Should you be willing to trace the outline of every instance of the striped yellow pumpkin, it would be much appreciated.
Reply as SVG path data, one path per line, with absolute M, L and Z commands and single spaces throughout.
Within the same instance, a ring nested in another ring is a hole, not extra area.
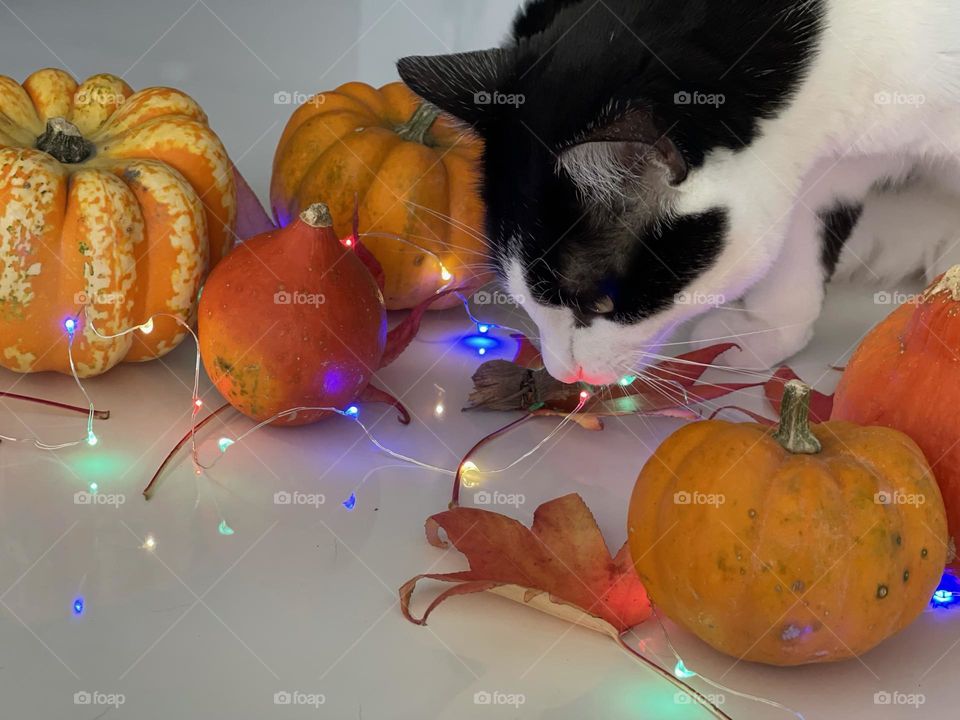
M 19 372 L 55 371 L 70 373 L 64 320 L 77 317 L 73 354 L 79 376 L 100 375 L 122 361 L 133 362 L 158 358 L 173 349 L 184 337 L 184 329 L 170 318 L 158 318 L 150 335 L 137 332 L 106 341 L 95 334 L 114 335 L 139 325 L 156 313 L 167 313 L 188 321 L 195 312 L 198 292 L 207 271 L 232 247 L 237 203 L 232 164 L 199 105 L 181 91 L 156 87 L 135 93 L 120 77 L 98 74 L 79 84 L 62 70 L 46 69 L 33 74 L 22 84 L 0 75 L 0 365 Z

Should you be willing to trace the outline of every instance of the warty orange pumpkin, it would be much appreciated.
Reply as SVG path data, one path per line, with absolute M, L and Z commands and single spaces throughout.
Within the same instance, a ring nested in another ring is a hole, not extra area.
M 79 84 L 66 72 L 48 68 L 32 75 L 22 84 L 0 75 L 0 365 L 19 372 L 55 371 L 70 373 L 64 319 L 77 317 L 73 354 L 80 377 L 102 374 L 120 362 L 148 361 L 170 351 L 184 338 L 184 330 L 173 318 L 157 318 L 149 335 L 138 332 L 107 340 L 96 336 L 90 323 L 103 335 L 115 335 L 143 323 L 154 314 L 167 313 L 186 321 L 195 313 L 198 291 L 208 269 L 227 253 L 233 244 L 236 201 L 232 164 L 199 105 L 181 91 L 156 87 L 135 93 L 120 77 L 98 74 Z
M 708 421 L 689 424 L 667 439 L 641 471 L 629 506 L 628 533 L 635 566 L 653 601 L 666 615 L 720 651 L 737 658 L 777 665 L 792 665 L 840 660 L 862 654 L 907 625 L 926 607 L 941 578 L 948 556 L 946 515 L 940 493 L 927 461 L 913 440 L 895 430 L 836 422 L 809 426 L 809 388 L 795 381 L 786 386 L 779 430 L 773 431 L 761 425 Z
M 479 269 L 487 265 L 483 235 L 484 207 L 477 190 L 481 142 L 467 130 L 457 126 L 420 100 L 401 82 L 378 89 L 356 81 L 313 97 L 296 110 L 282 135 L 275 156 L 271 189 L 271 204 L 277 223 L 284 226 L 310 205 L 323 200 L 331 208 L 339 237 L 349 236 L 355 203 L 359 199 L 360 228 L 365 244 L 382 264 L 386 280 L 384 295 L 388 310 L 412 308 L 451 283 L 484 282 L 490 275 Z M 459 301 L 454 297 L 437 301 L 433 309 L 455 306 Z

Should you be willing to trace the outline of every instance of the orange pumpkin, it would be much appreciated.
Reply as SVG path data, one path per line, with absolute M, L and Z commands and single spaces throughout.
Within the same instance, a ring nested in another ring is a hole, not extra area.
M 260 235 L 243 243 L 212 272 L 203 289 L 198 324 L 201 352 L 206 371 L 221 394 L 238 410 L 260 422 L 295 408 L 345 408 L 366 386 L 380 365 L 386 342 L 386 313 L 377 283 L 355 252 L 345 249 L 332 229 L 333 223 L 327 206 L 318 203 L 304 211 L 298 220 L 286 227 Z M 274 425 L 301 425 L 316 422 L 328 413 L 316 410 L 305 410 L 280 417 Z
M 185 94 L 169 88 L 150 88 L 136 93 L 119 77 L 98 74 L 79 84 L 62 70 L 46 69 L 33 74 L 22 85 L 0 75 L 0 365 L 19 372 L 54 371 L 70 373 L 64 320 L 78 317 L 73 353 L 79 376 L 99 375 L 119 363 L 154 359 L 172 350 L 184 338 L 184 330 L 171 318 L 156 318 L 151 334 L 135 333 L 107 341 L 96 336 L 91 325 L 104 335 L 114 335 L 141 324 L 156 313 L 167 313 L 188 321 L 195 311 L 199 287 L 210 265 L 216 263 L 232 246 L 237 197 L 230 160 L 201 108 Z
M 907 434 L 919 445 L 932 465 L 946 505 L 951 536 L 955 542 L 960 540 L 960 265 L 940 278 L 915 302 L 902 305 L 867 335 L 852 357 L 838 387 L 831 419 L 891 427 Z
M 384 268 L 386 279 L 384 294 L 388 309 L 410 309 L 452 283 L 490 277 L 476 271 L 487 262 L 482 238 L 484 207 L 476 191 L 481 145 L 479 140 L 439 115 L 437 110 L 421 103 L 405 85 L 395 82 L 378 90 L 362 83 L 350 83 L 313 97 L 295 111 L 281 138 L 274 161 L 271 195 L 273 213 L 282 227 L 311 204 L 324 199 L 337 222 L 335 229 L 340 238 L 350 235 L 355 202 L 359 198 L 360 227 L 365 243 Z M 455 297 L 435 303 L 434 309 L 448 308 L 460 302 Z
M 628 536 L 637 571 L 652 599 L 667 615 L 718 650 L 735 657 L 779 666 L 834 661 L 860 655 L 909 624 L 927 605 L 942 576 L 948 555 L 945 511 L 939 491 L 925 457 L 913 441 L 895 430 L 840 422 L 809 426 L 809 388 L 795 381 L 787 384 L 779 430 L 775 432 L 761 425 L 711 421 L 689 424 L 667 439 L 642 470 L 629 505 Z

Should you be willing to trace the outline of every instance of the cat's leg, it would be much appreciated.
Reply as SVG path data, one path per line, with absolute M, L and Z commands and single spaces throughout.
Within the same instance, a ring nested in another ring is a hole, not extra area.
M 930 203 L 937 203 L 924 217 L 925 224 L 930 227 L 930 237 L 925 246 L 923 265 L 926 280 L 930 282 L 960 263 L 960 165 L 954 161 L 949 163 L 942 163 L 933 179 L 937 184 L 935 190 L 930 193 Z
M 750 290 L 739 303 L 723 306 L 711 312 L 694 325 L 691 338 L 699 345 L 710 345 L 719 342 L 736 342 L 740 348 L 729 351 L 721 357 L 720 364 L 732 367 L 766 370 L 775 366 L 804 348 L 813 337 L 813 327 L 821 311 L 824 298 L 825 269 L 823 265 L 822 224 L 818 214 L 802 205 L 795 209 L 780 256 L 765 277 Z
M 893 289 L 906 278 L 923 272 L 929 282 L 960 262 L 960 182 L 953 183 L 948 173 L 950 169 L 942 161 L 931 171 L 919 165 L 907 181 L 893 186 L 882 185 L 871 189 L 864 202 L 862 214 L 843 250 L 833 279 L 863 282 L 884 290 Z
M 926 259 L 924 273 L 926 280 L 929 284 L 952 268 L 960 264 L 960 225 L 957 225 L 952 235 L 930 253 Z

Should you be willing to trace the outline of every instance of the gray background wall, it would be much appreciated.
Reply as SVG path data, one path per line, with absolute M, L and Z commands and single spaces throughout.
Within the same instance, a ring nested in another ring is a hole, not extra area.
M 261 196 L 266 197 L 274 147 L 293 107 L 274 104 L 274 94 L 280 91 L 311 93 L 357 79 L 379 85 L 396 79 L 393 63 L 402 55 L 463 50 L 500 44 L 519 0 L 0 0 L 0 74 L 22 81 L 36 69 L 53 66 L 66 69 L 79 79 L 104 71 L 122 76 L 135 89 L 156 85 L 172 85 L 189 93 L 202 104 L 238 166 Z

